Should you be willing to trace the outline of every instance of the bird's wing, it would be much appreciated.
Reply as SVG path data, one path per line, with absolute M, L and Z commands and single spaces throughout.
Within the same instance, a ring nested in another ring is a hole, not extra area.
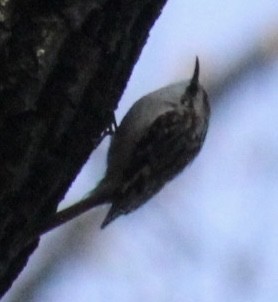
M 194 130 L 194 121 L 187 111 L 179 112 L 172 110 L 161 115 L 154 121 L 149 129 L 137 144 L 130 158 L 128 168 L 123 171 L 123 180 L 117 191 L 116 195 L 109 212 L 102 225 L 103 227 L 122 214 L 126 214 L 134 210 L 144 203 L 162 188 L 164 184 L 180 172 L 191 161 L 198 151 L 198 147 L 194 143 L 194 137 L 191 135 Z
M 143 186 L 155 186 L 156 180 L 160 180 L 158 184 L 159 187 L 183 169 L 196 153 L 196 146 L 194 143 L 194 121 L 188 111 L 178 112 L 173 110 L 165 113 L 157 118 L 146 133 L 137 144 L 132 156 L 132 160 L 128 168 L 124 173 L 125 183 L 129 184 L 124 192 L 126 193 L 130 190 L 134 190 L 138 189 L 138 194 L 140 194 L 140 184 L 142 185 L 142 181 L 138 181 L 138 177 L 141 175 L 145 177 L 146 184 Z M 135 180 L 140 183 L 137 188 Z

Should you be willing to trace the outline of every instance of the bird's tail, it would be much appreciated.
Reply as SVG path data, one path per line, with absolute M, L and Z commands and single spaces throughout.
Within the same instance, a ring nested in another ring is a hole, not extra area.
M 84 198 L 72 205 L 65 209 L 58 212 L 48 221 L 46 225 L 42 225 L 37 232 L 41 235 L 67 222 L 80 215 L 97 206 L 102 204 L 109 203 L 110 198 L 113 192 L 112 184 L 105 180 L 105 177 L 98 185 L 98 186 L 87 194 Z
M 101 225 L 101 229 L 103 229 L 110 223 L 121 215 L 125 213 L 120 212 L 115 205 L 113 207 L 113 202 L 104 220 Z

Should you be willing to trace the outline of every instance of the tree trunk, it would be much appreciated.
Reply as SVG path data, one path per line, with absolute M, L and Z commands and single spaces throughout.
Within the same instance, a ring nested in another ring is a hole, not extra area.
M 28 258 L 38 245 L 39 238 L 26 246 L 23 234 L 25 230 L 49 218 L 56 210 L 58 204 L 90 154 L 102 140 L 104 130 L 113 122 L 113 112 L 147 38 L 149 30 L 158 16 L 166 0 L 32 0 L 0 0 L 0 64 L 1 68 L 0 81 L 0 197 L 0 297 L 6 292 L 26 264 Z

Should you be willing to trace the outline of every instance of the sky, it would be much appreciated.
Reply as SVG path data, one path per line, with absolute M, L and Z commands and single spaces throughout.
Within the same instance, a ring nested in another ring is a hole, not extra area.
M 86 245 L 77 248 L 76 256 L 62 262 L 47 280 L 45 284 L 37 293 L 33 301 L 70 301 L 125 302 L 133 301 L 156 302 L 223 302 L 274 302 L 278 301 L 278 165 L 277 161 L 278 147 L 277 119 L 278 113 L 277 91 L 278 83 L 278 64 L 277 59 L 265 70 L 247 76 L 230 91 L 223 95 L 213 109 L 208 133 L 203 149 L 194 163 L 142 208 L 130 215 L 120 218 L 103 231 L 97 229 L 105 215 L 107 208 L 96 209 L 93 214 L 96 222 L 92 226 L 92 236 L 87 237 Z M 193 69 L 196 54 L 200 57 L 201 77 L 208 82 L 214 81 L 214 77 L 222 74 L 232 66 L 235 61 L 258 44 L 263 44 L 266 35 L 273 27 L 277 28 L 278 2 L 274 0 L 239 1 L 199 0 L 193 1 L 169 0 L 152 30 L 149 39 L 133 72 L 116 114 L 118 122 L 136 100 L 147 93 L 175 81 L 190 77 Z M 66 196 L 68 203 L 80 198 L 100 180 L 104 172 L 109 139 L 105 139 L 90 159 Z M 60 235 L 48 233 L 42 241 L 40 248 L 32 258 L 22 278 L 33 272 L 44 258 L 51 241 Z

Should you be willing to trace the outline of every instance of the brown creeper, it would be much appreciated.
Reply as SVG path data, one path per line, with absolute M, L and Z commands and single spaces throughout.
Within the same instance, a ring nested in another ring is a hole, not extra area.
M 102 224 L 102 228 L 122 214 L 128 214 L 142 205 L 155 194 L 170 180 L 180 173 L 187 164 L 192 161 L 201 149 L 207 130 L 210 112 L 207 94 L 204 89 L 199 83 L 199 61 L 196 57 L 195 69 L 191 80 L 167 86 L 145 96 L 136 102 L 128 112 L 112 138 L 108 156 L 108 167 L 104 177 L 95 190 L 91 191 L 85 199 L 63 211 L 58 212 L 49 226 L 44 232 L 74 217 L 99 204 L 112 203 L 111 208 Z

